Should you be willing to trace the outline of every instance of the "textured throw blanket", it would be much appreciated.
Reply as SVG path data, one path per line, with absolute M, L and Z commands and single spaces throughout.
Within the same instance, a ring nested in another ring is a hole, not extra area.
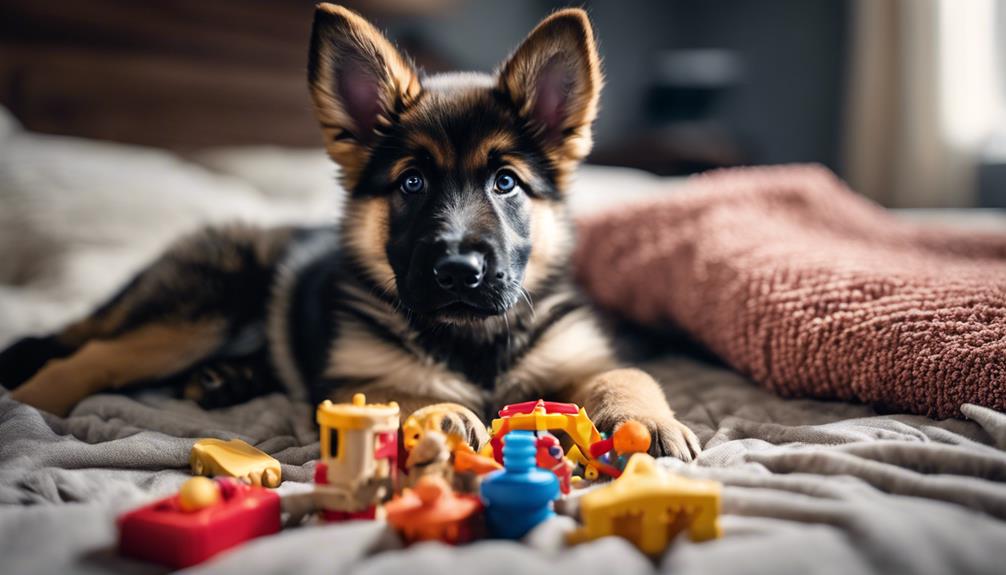
M 647 325 L 674 323 L 741 372 L 782 395 L 863 401 L 884 409 L 947 417 L 961 417 L 960 405 L 970 403 L 1006 410 L 1006 236 L 917 227 L 899 220 L 855 194 L 823 167 L 792 166 L 727 170 L 694 177 L 665 200 L 590 219 L 582 227 L 578 254 L 579 276 L 600 303 Z

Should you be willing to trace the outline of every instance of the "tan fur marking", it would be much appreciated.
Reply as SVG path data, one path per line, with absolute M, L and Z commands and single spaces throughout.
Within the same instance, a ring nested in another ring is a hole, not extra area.
M 59 342 L 70 347 L 75 348 L 82 346 L 89 340 L 102 337 L 106 337 L 115 332 L 123 322 L 129 309 L 129 305 L 118 305 L 103 315 L 88 317 L 72 323 L 63 329 L 56 337 Z
M 367 328 L 360 326 L 352 319 L 344 317 L 340 326 L 340 336 L 330 353 L 325 377 L 368 383 L 353 387 L 354 391 L 364 392 L 369 396 L 395 398 L 397 394 L 420 398 L 427 403 L 442 402 L 455 402 L 479 412 L 484 406 L 484 397 L 476 387 L 468 383 L 441 364 L 414 353 L 409 353 L 388 344 L 373 335 Z
M 590 309 L 582 309 L 570 313 L 548 329 L 533 348 L 504 377 L 506 384 L 498 386 L 499 402 L 519 401 L 554 394 L 564 387 L 584 381 L 599 373 L 615 368 L 617 364 L 608 340 Z M 562 303 L 561 297 L 539 303 L 536 313 L 538 317 L 547 317 L 550 307 Z
M 142 272 L 141 279 L 109 307 L 68 325 L 56 337 L 61 343 L 76 349 L 92 339 L 109 339 L 119 334 L 131 313 L 138 307 L 154 299 L 163 298 L 165 285 L 183 289 L 199 289 L 198 278 L 187 266 L 194 262 L 222 271 L 239 272 L 245 265 L 242 249 L 250 248 L 261 265 L 266 268 L 278 261 L 289 242 L 293 228 L 288 226 L 267 228 L 243 224 L 232 224 L 205 229 L 180 238 L 166 252 L 171 258 L 163 257 Z
M 410 157 L 405 157 L 397 160 L 393 163 L 389 169 L 389 179 L 393 181 L 399 180 L 414 164 L 414 160 Z
M 347 211 L 343 223 L 346 234 L 346 243 L 358 264 L 362 266 L 372 282 L 392 295 L 397 295 L 395 275 L 388 261 L 385 249 L 389 236 L 389 216 L 390 206 L 387 198 L 380 197 L 353 200 L 347 206 Z
M 70 357 L 51 361 L 27 382 L 12 393 L 14 399 L 59 415 L 65 415 L 78 402 L 85 397 L 103 390 L 120 388 L 135 383 L 164 377 L 180 372 L 211 353 L 220 342 L 224 331 L 222 321 L 178 325 L 152 324 L 111 340 L 92 340 Z
M 531 251 L 525 273 L 523 285 L 529 292 L 533 292 L 538 285 L 548 276 L 554 265 L 566 260 L 570 254 L 574 243 L 569 223 L 564 221 L 566 217 L 554 203 L 535 199 L 531 202 Z
M 478 144 L 465 155 L 465 166 L 468 170 L 475 171 L 485 167 L 488 163 L 490 152 L 504 153 L 517 145 L 513 135 L 502 131 L 498 131 L 491 134 L 482 139 Z
M 420 132 L 415 132 L 407 135 L 410 146 L 431 155 L 435 164 L 440 168 L 444 170 L 448 170 L 454 167 L 456 162 L 453 149 L 440 139 Z

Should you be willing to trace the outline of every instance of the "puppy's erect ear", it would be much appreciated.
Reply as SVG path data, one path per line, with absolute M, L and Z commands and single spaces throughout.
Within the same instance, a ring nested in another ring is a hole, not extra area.
M 586 13 L 580 9 L 565 9 L 553 13 L 539 24 L 502 67 L 499 78 L 499 87 L 517 106 L 521 113 L 542 140 L 546 149 L 561 170 L 569 168 L 588 154 L 592 144 L 591 125 L 596 116 L 602 81 L 599 59 L 591 26 Z
M 350 189 L 354 186 L 367 160 L 378 131 L 389 124 L 394 116 L 415 100 L 421 89 L 419 79 L 413 67 L 374 26 L 355 13 L 340 6 L 323 3 L 316 6 L 309 58 L 309 83 L 317 114 L 325 136 L 328 153 L 343 169 L 344 181 Z

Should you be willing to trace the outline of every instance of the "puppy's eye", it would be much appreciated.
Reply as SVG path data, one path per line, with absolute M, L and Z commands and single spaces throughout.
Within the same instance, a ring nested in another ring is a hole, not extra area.
M 505 170 L 498 173 L 495 180 L 495 190 L 497 193 L 504 194 L 508 193 L 516 187 L 517 182 L 515 176 L 507 170 Z
M 425 188 L 425 181 L 422 175 L 417 170 L 411 170 L 413 171 L 406 172 L 401 179 L 400 188 L 404 194 L 414 194 L 421 193 Z

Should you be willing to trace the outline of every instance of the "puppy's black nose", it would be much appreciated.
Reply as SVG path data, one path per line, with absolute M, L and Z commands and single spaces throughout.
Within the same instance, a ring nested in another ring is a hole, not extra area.
M 464 288 L 476 288 L 481 284 L 485 271 L 485 258 L 481 253 L 472 251 L 460 254 L 452 254 L 441 257 L 435 264 L 433 271 L 438 285 L 447 290 L 456 290 Z

